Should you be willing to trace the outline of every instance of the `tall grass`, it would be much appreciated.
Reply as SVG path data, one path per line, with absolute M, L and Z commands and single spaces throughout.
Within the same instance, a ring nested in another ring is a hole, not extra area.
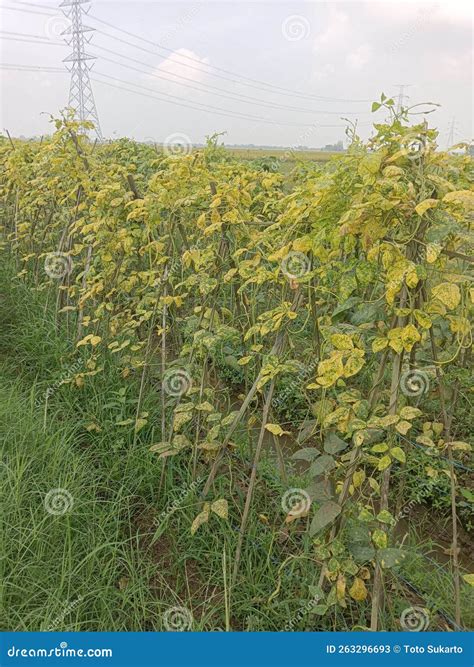
M 81 390 L 59 382 L 79 356 L 62 328 L 56 327 L 53 297 L 25 286 L 13 276 L 13 267 L 7 262 L 0 270 L 0 445 L 1 534 L 3 545 L 1 603 L 1 629 L 24 631 L 43 630 L 135 631 L 167 629 L 163 619 L 170 608 L 183 607 L 191 613 L 193 630 L 232 629 L 236 630 L 339 629 L 365 625 L 368 606 L 358 605 L 343 611 L 335 605 L 323 618 L 308 608 L 320 570 L 310 538 L 295 527 L 285 528 L 279 500 L 284 489 L 270 459 L 262 461 L 256 502 L 246 536 L 239 584 L 231 591 L 229 584 L 248 470 L 246 462 L 236 467 L 238 479 L 218 478 L 214 497 L 228 497 L 231 509 L 228 523 L 216 517 L 191 537 L 190 526 L 199 509 L 199 484 L 193 486 L 189 468 L 178 457 L 164 467 L 148 450 L 155 438 L 155 424 L 160 424 L 159 397 L 151 383 L 145 392 L 143 409 L 149 412 L 149 423 L 136 438 L 116 422 L 135 415 L 139 378 L 123 380 L 112 359 L 106 360 L 105 372 L 89 380 Z M 302 485 L 295 472 L 290 478 L 290 486 Z M 45 408 L 44 398 L 47 387 L 54 387 Z M 387 616 L 386 627 L 397 629 L 395 620 Z M 407 603 L 398 591 L 395 606 Z M 64 505 L 55 506 L 58 494 Z

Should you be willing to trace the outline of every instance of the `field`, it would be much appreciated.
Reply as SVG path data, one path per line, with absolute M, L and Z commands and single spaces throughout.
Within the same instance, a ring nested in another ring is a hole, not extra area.
M 287 631 L 318 630 L 449 630 L 474 627 L 472 400 L 473 220 L 472 157 L 439 151 L 436 131 L 395 112 L 390 99 L 385 108 L 390 118 L 366 144 L 356 136 L 345 154 L 305 153 L 288 168 L 285 155 L 223 148 L 214 137 L 200 150 L 171 156 L 127 139 L 94 146 L 73 116 L 57 120 L 55 133 L 40 143 L 2 138 L 0 145 L 0 420 L 3 557 L 2 630 L 118 631 L 123 630 Z
M 261 149 L 233 148 L 228 148 L 229 155 L 245 160 L 256 160 L 260 158 L 275 158 L 275 160 L 296 162 L 300 161 L 304 162 L 308 161 L 313 162 L 326 162 L 336 156 L 340 155 L 340 153 L 328 151 L 306 150 L 305 151 L 292 149 L 275 149 L 265 148 Z

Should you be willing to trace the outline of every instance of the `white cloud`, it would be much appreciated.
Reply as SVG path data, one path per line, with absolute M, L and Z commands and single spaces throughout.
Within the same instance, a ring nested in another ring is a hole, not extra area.
M 336 72 L 336 68 L 334 64 L 327 63 L 316 68 L 313 75 L 313 80 L 318 83 L 329 79 L 334 77 Z
M 206 77 L 207 71 L 205 67 L 210 61 L 207 57 L 201 58 L 194 51 L 182 48 L 175 51 L 158 66 L 155 70 L 155 74 L 164 75 L 168 75 L 170 81 L 175 82 L 181 81 L 178 77 L 184 77 L 195 82 L 202 82 Z
M 315 48 L 317 52 L 326 51 L 330 51 L 341 48 L 341 44 L 343 44 L 346 37 L 349 33 L 350 26 L 349 17 L 346 13 L 341 11 L 338 9 L 331 9 L 326 27 L 322 32 L 318 34 L 315 40 Z
M 366 43 L 361 45 L 347 55 L 346 62 L 349 67 L 353 69 L 361 69 L 371 60 L 373 51 L 371 45 Z
M 377 0 L 379 1 L 365 3 L 364 7 L 367 14 L 371 14 L 376 18 L 399 24 L 413 22 L 422 19 L 432 22 L 456 24 L 466 26 L 473 21 L 473 6 L 471 0 L 428 0 L 424 1 L 402 0 Z

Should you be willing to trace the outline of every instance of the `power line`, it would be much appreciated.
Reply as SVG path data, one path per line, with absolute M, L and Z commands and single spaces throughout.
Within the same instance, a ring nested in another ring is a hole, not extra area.
M 234 77 L 242 79 L 244 81 L 238 81 L 234 78 L 230 78 L 226 76 L 219 75 L 212 72 L 206 72 L 212 76 L 241 85 L 245 85 L 261 91 L 261 87 L 264 86 L 271 89 L 265 92 L 271 92 L 282 95 L 317 101 L 343 102 L 360 103 L 366 103 L 370 100 L 361 100 L 334 98 L 320 96 L 306 95 L 298 92 L 244 76 L 222 68 L 205 63 L 196 58 L 183 54 L 177 54 L 175 50 L 164 47 L 130 32 L 117 27 L 94 16 L 95 20 L 107 26 L 131 36 L 137 39 L 155 46 L 155 51 L 151 50 L 110 34 L 99 29 L 98 32 L 110 38 L 138 49 L 153 55 L 157 55 L 156 51 L 164 51 L 173 54 L 175 58 L 167 58 L 170 60 L 185 67 L 202 72 L 202 66 L 229 74 Z M 199 67 L 194 67 L 175 59 L 182 58 L 193 62 L 199 64 Z M 244 83 L 247 81 L 252 83 Z
M 102 46 L 94 45 L 95 48 L 118 57 L 123 58 L 155 71 L 148 72 L 103 56 L 102 59 L 120 66 L 157 78 L 200 92 L 207 92 L 216 96 L 249 104 L 278 110 L 291 111 L 298 113 L 330 115 L 353 115 L 357 112 L 343 110 L 339 111 L 314 110 L 269 102 L 256 98 L 242 94 L 234 94 L 221 88 L 207 84 L 203 84 L 194 81 L 190 78 L 170 72 L 160 73 L 157 72 L 155 66 L 133 58 L 124 56 L 120 53 Z M 18 36 L 24 38 L 45 39 L 43 36 L 0 31 L 2 33 Z M 172 81 L 169 77 L 181 79 L 192 84 Z M 60 43 L 44 41 L 39 43 L 61 45 Z
M 33 39 L 29 38 L 11 37 L 7 36 L 2 38 L 2 40 L 14 41 L 27 42 L 36 44 L 60 46 L 64 47 L 65 45 L 59 42 L 52 42 L 46 39 L 46 41 L 40 41 L 40 38 Z
M 245 114 L 237 114 L 228 110 L 221 110 L 217 107 L 203 104 L 197 102 L 193 104 L 188 102 L 184 99 L 164 93 L 157 94 L 155 90 L 140 85 L 133 82 L 128 81 L 102 73 L 96 71 L 94 76 L 100 76 L 129 86 L 133 86 L 149 92 L 145 93 L 122 86 L 118 86 L 96 78 L 91 78 L 92 81 L 121 90 L 159 101 L 168 103 L 173 105 L 222 116 L 244 120 L 249 120 L 262 123 L 276 125 L 285 125 L 295 127 L 343 128 L 345 125 L 313 124 L 303 124 L 275 121 Z M 6 64 L 0 63 L 0 68 L 5 69 L 21 71 L 42 71 L 54 73 L 67 73 L 59 68 L 21 65 L 17 64 Z M 167 98 L 168 96 L 179 101 L 173 101 Z
M 5 6 L 7 7 L 1 7 L 2 10 L 8 10 L 21 12 L 26 13 L 35 14 L 45 16 L 53 16 L 56 14 L 50 13 L 42 12 L 25 9 L 15 7 L 11 7 Z M 28 3 L 20 3 L 23 4 L 30 4 Z
M 317 114 L 328 115 L 337 115 L 337 116 L 354 114 L 354 112 L 342 111 L 327 111 L 306 109 L 302 109 L 295 107 L 276 105 L 262 101 L 253 101 L 257 98 L 248 97 L 249 101 L 236 96 L 210 92 L 214 95 L 232 100 L 236 100 L 247 104 L 280 110 L 288 110 L 296 112 L 307 113 L 313 115 Z M 158 73 L 156 71 L 148 72 L 144 70 L 125 63 L 122 63 L 114 59 L 101 56 L 102 60 L 118 65 L 142 74 L 167 81 L 171 81 L 168 77 Z M 59 42 L 37 42 L 33 40 L 42 38 L 36 35 L 22 35 L 22 33 L 8 33 L 15 35 L 21 35 L 26 38 L 33 38 L 32 43 L 43 44 L 41 43 L 52 44 L 62 46 Z M 194 85 L 178 83 L 183 87 L 200 92 L 209 92 Z M 119 57 L 125 57 L 115 51 L 95 45 L 96 48 Z M 150 69 L 154 69 L 153 65 L 141 61 L 134 58 L 128 59 Z M 147 90 L 154 93 L 173 97 L 182 101 L 182 98 L 148 88 Z M 301 127 L 301 123 L 285 123 L 289 125 Z M 222 111 L 233 113 L 230 109 L 219 109 Z M 249 116 L 249 119 L 256 120 L 255 116 Z M 286 124 L 279 121 L 279 125 Z M 211 107 L 215 109 L 220 107 Z M 194 104 L 202 104 L 198 102 Z M 15 39 L 11 37 L 8 39 Z M 215 90 L 222 90 L 218 88 Z
M 185 54 L 176 54 L 175 50 L 166 47 L 96 17 L 91 17 L 91 19 L 138 40 L 151 45 L 155 48 L 155 52 L 127 41 L 103 31 L 98 32 L 130 46 L 155 55 L 161 50 L 174 56 L 171 60 L 191 69 L 202 71 L 203 66 L 216 71 L 231 75 L 235 79 L 230 79 L 219 75 L 212 72 L 208 72 L 209 75 L 236 83 L 240 85 L 246 85 L 261 90 L 262 86 L 269 89 L 267 92 L 273 92 L 277 94 L 311 100 L 334 102 L 359 103 L 367 103 L 371 100 L 363 99 L 337 98 L 303 94 L 297 91 L 286 88 L 260 80 L 251 78 L 214 65 L 203 63 L 198 59 Z M 175 59 L 179 58 L 199 64 L 199 69 Z M 31 3 L 16 1 L 20 4 L 31 6 Z M 32 5 L 37 6 L 46 8 L 46 5 Z M 17 9 L 15 8 L 7 7 L 6 9 Z M 235 78 L 243 80 L 237 82 Z M 20 10 L 27 12 L 31 10 Z
M 244 95 L 237 94 L 235 95 L 226 92 L 222 93 L 222 89 L 204 84 L 197 84 L 200 86 L 179 83 L 179 85 L 201 92 L 208 92 L 205 87 L 214 88 L 219 93 L 210 92 L 215 95 L 225 98 L 239 101 L 248 104 L 281 110 L 287 110 L 297 112 L 313 114 L 334 115 L 339 115 L 343 114 L 352 115 L 356 112 L 344 111 L 336 111 L 314 110 L 271 103 Z M 154 70 L 153 72 L 148 72 L 115 60 L 101 56 L 101 59 L 141 73 L 168 81 L 171 81 L 167 76 L 157 73 L 155 67 L 144 62 L 127 56 L 127 60 L 131 61 Z M 119 53 L 101 46 L 95 44 L 95 48 L 120 57 L 126 58 Z M 192 82 L 192 79 L 175 74 L 166 72 L 166 75 L 173 76 L 177 78 Z
M 36 66 L 16 64 L 4 63 L 0 63 L 0 68 L 4 69 L 8 69 L 22 71 L 34 71 L 51 72 L 67 74 L 68 72 L 62 68 L 56 67 L 52 67 Z
M 175 104 L 196 110 L 203 111 L 207 111 L 218 114 L 241 119 L 254 121 L 277 125 L 297 127 L 314 127 L 316 124 L 304 123 L 295 123 L 284 121 L 277 121 L 256 116 L 244 113 L 232 112 L 230 110 L 197 102 L 189 103 L 183 98 L 167 93 L 159 93 L 153 89 L 128 81 L 102 73 L 96 71 L 95 75 L 103 76 L 112 80 L 136 87 L 152 93 L 155 100 L 169 101 L 166 99 L 163 100 L 163 96 L 177 100 Z M 158 94 L 162 97 L 157 97 Z M 203 107 L 202 109 L 198 107 Z

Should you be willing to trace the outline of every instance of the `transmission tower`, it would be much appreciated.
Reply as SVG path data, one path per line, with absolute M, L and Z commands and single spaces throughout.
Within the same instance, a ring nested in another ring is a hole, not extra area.
M 72 52 L 63 62 L 72 64 L 68 69 L 71 74 L 71 78 L 69 98 L 69 106 L 75 109 L 80 121 L 93 121 L 97 138 L 102 141 L 102 136 L 99 119 L 96 107 L 89 74 L 90 70 L 89 61 L 95 60 L 95 56 L 88 54 L 85 50 L 85 46 L 90 43 L 92 35 L 87 37 L 85 33 L 92 33 L 95 29 L 83 24 L 83 16 L 88 14 L 90 7 L 86 10 L 83 5 L 90 2 L 90 0 L 65 0 L 59 5 L 64 14 L 71 20 L 71 24 L 62 34 L 66 36 L 65 40 L 72 48 Z
M 452 117 L 451 123 L 448 132 L 447 146 L 448 150 L 451 147 L 455 144 L 455 136 L 457 135 L 458 131 L 457 125 L 455 117 Z
M 409 96 L 405 94 L 405 88 L 409 87 L 412 84 L 400 84 L 397 86 L 399 89 L 399 93 L 397 97 L 397 108 L 396 110 L 399 114 L 401 110 L 404 105 L 404 101 L 409 99 Z

